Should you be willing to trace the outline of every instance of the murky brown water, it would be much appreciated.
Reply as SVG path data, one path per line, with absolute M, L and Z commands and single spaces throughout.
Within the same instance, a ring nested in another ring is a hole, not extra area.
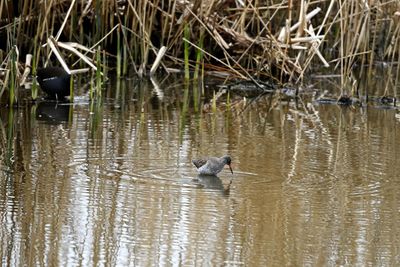
M 201 103 L 194 104 L 192 100 L 196 93 L 191 90 L 186 94 L 180 82 L 155 90 L 151 83 L 138 84 L 130 81 L 120 86 L 117 95 L 107 95 L 103 103 L 90 104 L 86 96 L 76 97 L 74 105 L 49 106 L 44 104 L 12 111 L 1 109 L 0 237 L 2 265 L 26 266 L 263 266 L 394 266 L 400 263 L 400 116 L 398 110 L 375 107 L 351 108 L 328 105 L 281 103 L 267 98 L 239 113 L 241 103 L 233 103 L 235 109 L 230 111 L 219 110 L 215 112 L 201 110 Z M 227 169 L 216 179 L 199 178 L 190 160 L 200 155 L 232 155 L 234 174 L 231 186 L 227 189 L 232 176 Z

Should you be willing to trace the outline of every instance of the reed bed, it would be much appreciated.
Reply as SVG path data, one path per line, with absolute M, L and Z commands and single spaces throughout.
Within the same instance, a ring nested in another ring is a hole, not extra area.
M 64 64 L 73 71 L 80 68 L 94 69 L 98 87 L 101 73 L 96 66 L 103 66 L 102 72 L 114 69 L 118 77 L 135 74 L 142 76 L 152 74 L 159 70 L 170 72 L 185 70 L 185 78 L 196 78 L 212 71 L 229 78 L 252 80 L 272 79 L 277 83 L 291 82 L 300 83 L 306 75 L 326 67 L 332 67 L 341 71 L 341 95 L 353 95 L 357 93 L 357 78 L 351 73 L 355 65 L 371 66 L 366 71 L 371 72 L 372 66 L 379 61 L 385 61 L 392 65 L 391 71 L 399 73 L 400 45 L 400 3 L 396 0 L 369 1 L 339 0 L 292 1 L 272 0 L 260 1 L 230 0 L 140 0 L 94 1 L 58 0 L 42 1 L 28 0 L 24 1 L 0 1 L 0 97 L 10 99 L 8 103 L 13 104 L 18 98 L 17 87 L 23 85 L 23 70 L 31 67 L 34 75 L 36 68 L 50 64 Z M 31 66 L 24 64 L 25 55 L 33 55 Z M 391 94 L 389 89 L 386 94 Z

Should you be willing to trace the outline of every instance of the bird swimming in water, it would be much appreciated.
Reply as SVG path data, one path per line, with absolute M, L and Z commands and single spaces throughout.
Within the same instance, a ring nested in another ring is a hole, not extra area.
M 206 159 L 196 159 L 192 160 L 192 162 L 198 170 L 199 174 L 206 175 L 216 175 L 223 170 L 224 166 L 228 165 L 232 174 L 233 174 L 233 171 L 231 167 L 231 157 L 227 155 L 226 155 L 219 158 L 217 157 L 210 157 Z

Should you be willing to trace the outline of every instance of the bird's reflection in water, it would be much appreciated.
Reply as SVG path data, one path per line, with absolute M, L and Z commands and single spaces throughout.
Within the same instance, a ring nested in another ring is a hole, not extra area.
M 230 181 L 226 186 L 219 177 L 214 175 L 204 175 L 200 174 L 195 178 L 194 177 L 193 182 L 196 183 L 202 188 L 214 190 L 221 191 L 223 195 L 228 196 L 230 192 L 230 187 L 232 183 L 232 179 L 230 179 Z
M 47 102 L 40 102 L 37 107 L 36 116 L 38 120 L 45 121 L 49 123 L 58 123 L 68 121 L 69 116 L 70 106 L 68 103 L 62 103 L 62 104 L 55 102 L 50 102 L 45 101 Z

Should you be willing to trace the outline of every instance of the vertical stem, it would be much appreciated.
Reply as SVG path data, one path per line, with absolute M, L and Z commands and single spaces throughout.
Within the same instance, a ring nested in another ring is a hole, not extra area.
M 73 102 L 74 98 L 74 84 L 72 75 L 71 74 L 70 83 L 70 101 Z
M 200 63 L 202 60 L 203 54 L 202 50 L 198 49 L 197 52 L 196 59 L 196 63 L 194 75 L 194 79 L 198 79 L 200 68 Z M 202 49 L 203 49 L 204 33 L 203 27 L 200 32 L 200 36 L 198 46 Z
M 193 82 L 193 90 L 192 88 L 193 96 L 193 100 L 194 110 L 196 114 L 199 110 L 199 103 L 200 99 L 199 94 L 199 83 L 198 79 L 194 79 Z
M 14 120 L 14 108 L 12 107 L 10 107 L 8 115 L 7 144 L 7 151 L 5 160 L 5 164 L 7 167 L 11 167 L 12 165 L 12 160 L 14 157 L 14 144 L 13 146 L 14 138 L 14 134 L 15 136 L 14 129 L 15 125 Z
M 16 62 L 16 53 L 15 46 L 13 46 L 11 53 L 11 62 L 10 60 L 11 68 L 10 86 L 9 95 L 9 105 L 12 106 L 13 106 L 15 99 L 16 81 L 17 77 Z
M 183 135 L 185 127 L 186 121 L 186 116 L 188 111 L 189 103 L 189 84 L 186 80 L 184 83 L 184 93 L 183 100 L 182 109 L 180 113 L 179 128 L 179 143 L 181 144 L 183 140 Z
M 117 34 L 117 78 L 119 79 L 121 76 L 121 35 L 121 25 L 118 29 Z
M 104 49 L 103 51 L 103 56 L 102 54 L 103 58 L 102 60 L 103 66 L 102 68 L 103 72 L 103 81 L 105 81 L 108 73 L 107 65 L 108 67 L 107 62 L 106 53 Z
M 214 90 L 213 92 L 212 107 L 212 111 L 215 115 L 217 109 L 216 100 L 216 95 Z
M 94 97 L 93 86 L 94 88 L 93 83 L 93 72 L 91 72 L 90 86 L 89 91 L 89 99 L 92 100 L 93 100 Z
M 189 43 L 186 41 L 184 41 L 184 61 L 185 75 L 185 79 L 188 80 L 190 79 L 189 66 Z M 190 31 L 189 27 L 187 23 L 185 23 L 184 30 L 184 36 L 186 40 L 190 40 Z
M 101 77 L 101 53 L 100 46 L 99 46 L 96 52 L 96 60 L 97 64 L 96 77 L 96 98 L 101 97 L 101 88 L 102 84 Z
M 123 46 L 123 68 L 122 72 L 123 76 L 126 76 L 128 69 L 128 50 L 127 52 L 128 47 L 128 43 L 126 41 Z M 123 32 L 123 36 L 126 36 L 126 32 L 123 28 L 122 30 Z M 127 19 L 125 16 L 125 25 L 127 25 Z M 125 38 L 124 40 L 126 40 Z

